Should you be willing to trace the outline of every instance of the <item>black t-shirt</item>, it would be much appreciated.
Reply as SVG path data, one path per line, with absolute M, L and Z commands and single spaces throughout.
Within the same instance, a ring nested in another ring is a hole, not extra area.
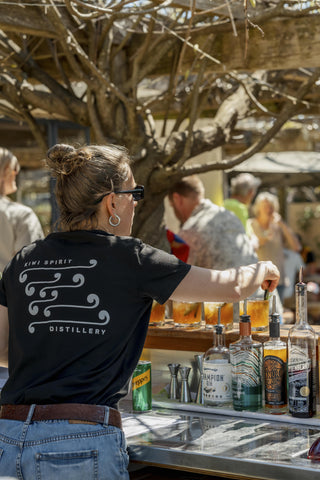
M 121 397 L 125 395 L 128 382 L 140 357 L 146 336 L 151 307 L 153 298 L 162 304 L 167 300 L 191 267 L 171 255 L 151 247 L 134 238 L 113 236 L 101 231 L 77 231 L 50 234 L 46 239 L 38 241 L 22 249 L 5 268 L 0 284 L 0 304 L 7 306 L 9 314 L 9 378 L 1 392 L 1 403 L 18 404 L 83 403 L 115 406 Z

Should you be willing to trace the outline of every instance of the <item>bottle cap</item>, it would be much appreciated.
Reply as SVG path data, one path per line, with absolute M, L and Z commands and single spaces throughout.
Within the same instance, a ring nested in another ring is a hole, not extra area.
M 302 296 L 306 294 L 307 290 L 307 286 L 303 281 L 303 266 L 300 267 L 299 276 L 299 281 L 295 286 L 296 294 Z
M 244 314 L 242 315 L 240 315 L 240 322 L 247 323 L 251 321 L 250 315 Z
M 218 324 L 214 326 L 215 330 L 215 333 L 218 335 L 222 335 L 223 331 L 223 325 L 219 324 Z

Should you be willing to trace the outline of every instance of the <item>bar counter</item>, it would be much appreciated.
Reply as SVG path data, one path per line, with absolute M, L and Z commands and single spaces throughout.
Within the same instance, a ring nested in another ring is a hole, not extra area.
M 148 465 L 215 476 L 226 476 L 233 479 L 294 480 L 320 480 L 320 462 L 313 462 L 306 457 L 311 444 L 320 436 L 320 421 L 316 420 L 317 425 L 304 424 L 297 418 L 297 422 L 287 423 L 277 418 L 259 419 L 209 413 L 198 413 L 158 408 L 155 408 L 150 412 L 136 414 L 130 413 L 127 407 L 122 413 L 124 428 L 127 440 L 131 465 L 138 464 Z
M 142 359 L 151 360 L 152 366 L 152 382 L 153 408 L 151 412 L 133 413 L 129 396 L 121 404 L 124 427 L 128 443 L 131 464 L 148 465 L 234 479 L 289 480 L 320 480 L 320 463 L 307 459 L 307 453 L 311 445 L 320 435 L 320 415 L 307 419 L 298 419 L 288 415 L 273 415 L 262 412 L 235 412 L 231 407 L 227 410 L 207 407 L 193 403 L 185 404 L 170 401 L 167 394 L 170 377 L 167 363 L 178 363 L 192 367 L 189 384 L 193 400 L 195 399 L 199 377 L 194 356 L 203 353 L 212 345 L 213 332 L 202 327 L 194 329 L 174 328 L 170 321 L 161 327 L 149 327 Z M 236 323 L 235 328 L 226 333 L 226 345 L 239 339 L 239 331 Z M 268 332 L 258 332 L 251 336 L 262 343 L 268 340 Z M 283 324 L 281 328 L 281 338 L 286 341 L 291 324 Z M 320 325 L 315 325 L 314 330 L 320 335 Z

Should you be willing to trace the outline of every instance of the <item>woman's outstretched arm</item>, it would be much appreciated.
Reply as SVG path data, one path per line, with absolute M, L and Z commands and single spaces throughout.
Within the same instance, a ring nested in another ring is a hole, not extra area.
M 260 286 L 264 290 L 268 289 L 271 293 L 278 284 L 280 275 L 276 266 L 271 261 L 262 261 L 255 264 L 230 269 L 222 271 L 214 270 L 193 266 L 172 294 L 170 299 L 180 301 L 206 301 L 229 302 L 237 302 L 253 294 Z

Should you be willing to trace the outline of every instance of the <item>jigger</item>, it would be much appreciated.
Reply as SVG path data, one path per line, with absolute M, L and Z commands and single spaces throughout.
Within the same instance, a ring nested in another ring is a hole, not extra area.
M 180 364 L 178 364 L 172 363 L 174 364 L 168 364 L 171 376 L 169 391 L 169 398 L 172 399 L 179 399 L 179 388 L 177 376 L 180 366 Z
M 194 355 L 194 357 L 196 361 L 200 376 L 199 382 L 197 390 L 196 403 L 199 404 L 204 404 L 203 389 L 203 355 L 201 354 L 199 355 Z
M 191 398 L 188 381 L 189 374 L 192 368 L 188 367 L 180 367 L 180 373 L 182 382 L 181 385 L 180 397 L 180 401 L 183 402 L 187 403 L 192 401 Z

